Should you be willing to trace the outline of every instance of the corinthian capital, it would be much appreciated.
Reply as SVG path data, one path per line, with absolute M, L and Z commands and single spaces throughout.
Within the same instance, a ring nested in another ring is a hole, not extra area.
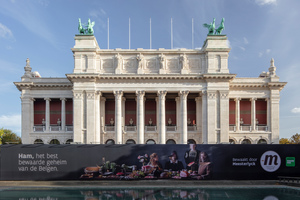
M 121 90 L 117 91 L 115 91 L 113 92 L 116 99 L 121 99 L 122 95 L 123 95 L 123 91 Z
M 185 90 L 187 91 L 181 91 L 179 92 L 179 96 L 185 99 L 186 99 L 189 93 L 189 91 Z

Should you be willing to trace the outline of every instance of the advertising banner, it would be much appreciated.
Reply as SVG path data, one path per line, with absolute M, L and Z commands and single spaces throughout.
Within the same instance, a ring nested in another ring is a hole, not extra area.
M 205 145 L 182 145 L 178 144 L 170 145 L 149 144 L 137 145 L 132 144 L 120 145 L 43 145 L 36 144 L 32 145 L 1 145 L 1 169 L 0 180 L 113 180 L 166 179 L 201 180 L 206 180 L 210 179 L 219 180 L 258 180 L 277 179 L 278 176 L 300 176 L 299 163 L 300 158 L 299 154 L 300 150 L 300 145 L 233 145 L 227 144 Z

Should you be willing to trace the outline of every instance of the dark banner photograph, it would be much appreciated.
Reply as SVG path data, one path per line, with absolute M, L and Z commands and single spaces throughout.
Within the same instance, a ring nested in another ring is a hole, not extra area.
M 227 144 L 219 145 L 197 145 L 193 144 L 179 145 L 160 145 L 156 144 L 150 145 L 70 145 L 2 145 L 1 150 L 1 180 L 139 180 L 168 179 L 191 180 L 258 180 L 277 179 L 278 176 L 300 176 L 299 163 L 299 145 L 231 145 Z

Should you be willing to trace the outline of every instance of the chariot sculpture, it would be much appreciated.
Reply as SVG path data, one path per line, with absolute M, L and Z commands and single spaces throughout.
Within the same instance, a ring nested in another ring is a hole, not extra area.
M 224 27 L 224 23 L 225 19 L 223 17 L 220 24 L 217 29 L 216 27 L 215 29 L 215 18 L 213 18 L 213 22 L 209 24 L 205 23 L 202 25 L 206 28 L 208 28 L 208 35 L 220 35 L 224 29 L 225 25 Z
M 79 23 L 78 28 L 79 34 L 84 34 L 93 35 L 94 33 L 93 26 L 94 28 L 95 22 L 91 22 L 89 18 L 88 21 L 87 25 L 81 23 L 81 19 L 80 18 L 78 19 Z M 85 27 L 85 28 L 83 27 L 84 25 Z

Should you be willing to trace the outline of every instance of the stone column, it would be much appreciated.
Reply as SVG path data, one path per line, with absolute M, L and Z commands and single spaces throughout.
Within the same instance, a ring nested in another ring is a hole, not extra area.
M 138 139 L 137 144 L 143 144 L 145 143 L 144 138 L 145 121 L 144 110 L 144 104 L 145 100 L 144 95 L 145 95 L 145 91 L 136 91 L 137 99 L 137 125 Z
M 207 93 L 206 91 L 202 91 L 202 140 L 203 144 L 208 144 L 208 137 L 207 133 L 208 135 L 207 124 L 208 118 L 207 111 L 208 113 L 207 106 Z
M 83 141 L 83 95 L 82 91 L 73 91 L 73 138 L 75 143 L 82 143 Z
M 255 131 L 256 129 L 256 102 L 257 98 L 252 98 L 251 100 L 250 98 L 251 104 L 251 123 L 252 131 Z
M 101 140 L 100 135 L 100 118 L 101 108 L 100 104 L 101 92 L 99 91 L 96 92 L 95 103 L 95 142 L 96 144 L 100 144 Z
M 34 103 L 35 99 L 33 98 L 29 99 L 31 100 L 30 103 L 30 110 L 31 110 L 29 114 L 30 116 L 30 130 L 29 128 L 30 132 L 33 132 L 34 122 Z
M 166 124 L 165 107 L 165 97 L 167 93 L 167 91 L 158 91 L 159 111 L 158 119 L 159 129 L 158 131 L 159 135 L 159 139 L 160 139 L 159 143 L 161 144 L 165 144 L 166 142 L 166 127 L 165 122 Z
M 267 101 L 267 127 L 268 131 L 271 131 L 270 124 L 271 126 L 271 120 L 270 113 L 271 115 L 270 109 L 271 111 L 270 106 L 270 100 L 271 99 L 267 98 L 264 100 Z
M 187 144 L 187 137 L 188 133 L 187 128 L 187 97 L 189 93 L 189 91 L 181 91 L 179 92 L 180 98 L 180 107 L 181 125 L 181 134 L 182 132 L 181 140 L 181 144 Z
M 228 91 L 220 91 L 220 107 L 219 105 L 220 113 L 219 111 L 220 115 L 220 143 L 229 143 L 229 104 Z
M 44 131 L 49 132 L 50 124 L 50 103 L 51 99 L 49 98 L 48 98 L 43 99 L 46 101 L 46 107 L 45 116 L 46 126 L 46 130 Z
M 181 104 L 180 97 L 176 97 L 175 99 L 176 105 L 176 127 L 178 131 L 182 130 L 182 119 L 181 121 L 182 117 L 180 111 L 181 113 Z M 181 142 L 181 138 L 178 139 L 180 140 L 176 141 L 179 143 Z
M 61 102 L 61 129 L 62 131 L 66 131 L 66 116 L 65 105 L 66 100 L 67 102 L 66 98 L 60 98 Z
M 201 97 L 197 97 L 195 98 L 196 104 L 196 126 L 197 132 L 200 132 L 201 131 L 202 117 L 202 105 L 201 107 L 202 102 L 202 98 Z M 201 139 L 202 141 L 202 138 Z
M 101 126 L 100 131 L 101 135 L 100 140 L 101 144 L 104 144 L 105 143 L 104 138 L 105 128 L 104 130 L 105 126 L 105 104 L 106 98 L 104 97 L 100 97 L 100 128 Z
M 235 99 L 236 105 L 235 113 L 236 123 L 236 131 L 240 131 L 240 102 L 241 98 L 237 98 Z
M 116 144 L 121 144 L 123 143 L 122 138 L 122 101 L 123 91 L 114 91 L 115 99 L 115 126 L 116 140 Z

